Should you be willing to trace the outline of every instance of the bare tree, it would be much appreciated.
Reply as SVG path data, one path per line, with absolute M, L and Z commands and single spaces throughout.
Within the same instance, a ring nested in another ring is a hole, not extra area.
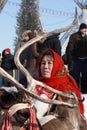
M 0 12 L 1 12 L 5 5 L 7 1 L 8 0 L 0 0 Z

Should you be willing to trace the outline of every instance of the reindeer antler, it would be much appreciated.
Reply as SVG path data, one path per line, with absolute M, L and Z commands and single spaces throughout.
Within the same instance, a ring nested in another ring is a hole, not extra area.
M 32 97 L 36 98 L 37 99 L 46 103 L 57 104 L 66 105 L 70 107 L 75 107 L 77 103 L 77 99 L 76 102 L 76 104 L 72 104 L 74 105 L 68 103 L 57 101 L 59 100 L 52 100 L 48 99 L 48 100 L 45 99 L 40 97 L 31 91 L 30 91 L 33 87 L 34 89 L 36 85 L 40 85 L 40 86 L 48 89 L 54 93 L 59 94 L 57 95 L 61 95 L 68 98 L 76 99 L 75 96 L 69 95 L 70 94 L 65 94 L 62 92 L 56 90 L 52 88 L 51 87 L 44 84 L 39 81 L 38 81 L 34 79 L 33 78 L 27 70 L 28 69 L 25 69 L 23 65 L 21 63 L 19 59 L 20 59 L 20 56 L 23 51 L 28 47 L 34 43 L 42 39 L 43 38 L 50 36 L 54 34 L 56 34 L 66 31 L 72 27 L 77 21 L 77 11 L 76 14 L 74 21 L 71 24 L 71 25 L 64 28 L 55 30 L 51 32 L 45 33 L 34 38 L 29 41 L 20 48 L 18 50 L 15 55 L 15 59 L 14 57 L 15 63 L 19 69 L 23 72 L 27 79 L 28 87 L 27 85 L 28 90 L 24 88 L 24 86 L 17 81 L 7 73 L 1 68 L 0 69 L 0 74 L 9 80 L 14 84 L 17 89 L 19 89 Z
M 38 36 L 29 41 L 25 44 L 16 52 L 15 57 L 15 62 L 17 66 L 25 75 L 27 79 L 28 87 L 27 85 L 28 90 L 31 89 L 32 91 L 32 87 L 34 89 L 36 85 L 39 85 L 48 89 L 54 93 L 64 96 L 69 97 L 67 98 L 72 98 L 72 96 L 68 95 L 69 94 L 65 95 L 61 92 L 54 89 L 49 86 L 46 85 L 34 79 L 33 78 L 27 70 L 28 69 L 25 69 L 23 65 L 21 63 L 19 59 L 20 59 L 20 56 L 23 51 L 28 47 L 34 43 L 38 41 L 39 41 L 45 37 L 51 36 L 51 35 L 60 33 L 65 31 L 69 29 L 73 26 L 74 26 L 74 25 L 77 21 L 77 9 L 76 11 L 76 15 L 74 20 L 72 24 L 71 25 L 66 27 L 66 28 L 54 30 L 54 31 L 42 34 L 43 35 L 38 35 Z

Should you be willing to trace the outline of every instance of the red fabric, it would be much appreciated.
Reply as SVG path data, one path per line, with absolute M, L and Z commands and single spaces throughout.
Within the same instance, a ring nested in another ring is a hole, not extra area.
M 36 119 L 36 115 L 35 111 L 31 108 L 29 108 L 30 114 L 29 122 L 30 120 L 29 125 L 30 125 L 29 130 L 39 130 L 39 127 Z
M 12 123 L 11 116 L 9 112 L 10 111 L 8 111 L 5 116 L 3 123 L 2 128 L 1 130 L 12 130 Z
M 38 86 L 36 86 L 36 91 L 37 89 L 38 95 L 40 95 L 45 94 L 47 97 L 51 99 L 53 94 L 52 92 L 42 87 Z
M 68 90 L 69 91 L 74 91 L 76 93 L 77 97 L 81 99 L 81 94 L 79 89 L 75 81 L 68 73 L 64 68 L 64 63 L 61 57 L 55 52 L 51 49 L 47 49 L 46 51 L 50 50 L 51 51 L 52 51 L 54 57 L 54 61 L 53 66 L 52 74 L 51 78 L 45 78 L 41 77 L 40 70 L 40 61 L 39 64 L 39 81 L 40 81 L 48 85 L 57 90 L 64 92 Z M 79 102 L 80 111 L 83 116 L 84 113 L 84 106 L 82 102 Z M 36 86 L 37 91 L 40 96 L 41 90 L 39 92 L 39 87 L 41 86 Z M 52 93 L 48 91 L 41 87 L 41 89 L 45 90 L 43 91 L 44 94 L 44 91 L 47 91 L 48 93 Z

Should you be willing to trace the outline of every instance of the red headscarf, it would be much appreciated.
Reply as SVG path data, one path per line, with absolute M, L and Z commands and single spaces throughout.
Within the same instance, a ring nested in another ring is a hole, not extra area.
M 44 53 L 44 54 L 49 50 L 53 53 L 53 60 L 54 58 L 53 62 L 53 66 L 52 73 L 50 78 L 43 78 L 40 73 L 40 68 L 41 60 L 40 58 L 39 67 L 39 81 L 44 82 L 42 83 L 46 84 L 55 89 L 63 92 L 68 91 L 74 91 L 76 93 L 77 97 L 81 99 L 81 94 L 77 85 L 75 81 L 69 74 L 66 70 L 64 66 L 64 63 L 62 59 L 57 53 L 52 50 L 53 49 L 47 49 Z M 43 92 L 43 94 L 45 90 L 46 91 L 45 89 L 40 87 L 36 87 L 36 88 L 38 92 L 38 94 L 41 94 Z M 80 110 L 82 115 L 84 112 L 84 107 L 82 102 L 79 102 Z M 43 91 L 41 91 L 42 89 Z M 42 56 L 43 58 L 43 55 Z

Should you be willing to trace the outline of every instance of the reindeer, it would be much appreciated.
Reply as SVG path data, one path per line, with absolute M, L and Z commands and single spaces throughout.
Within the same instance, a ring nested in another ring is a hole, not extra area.
M 81 116 L 79 110 L 78 105 L 77 105 L 79 100 L 78 99 L 74 93 L 64 93 L 51 88 L 51 87 L 44 84 L 32 78 L 32 77 L 30 74 L 24 67 L 20 62 L 20 55 L 24 49 L 25 49 L 30 45 L 48 36 L 65 31 L 65 30 L 73 25 L 76 21 L 77 17 L 76 17 L 72 25 L 67 27 L 68 28 L 60 29 L 56 30 L 52 32 L 41 34 L 29 41 L 16 52 L 15 59 L 14 59 L 17 66 L 25 75 L 27 80 L 27 89 L 15 79 L 12 77 L 1 68 L 0 69 L 0 74 L 6 78 L 8 80 L 14 84 L 14 89 L 13 93 L 9 93 L 5 91 L 4 92 L 4 87 L 0 88 L 0 104 L 1 102 L 0 109 L 0 113 L 1 111 L 0 118 L 0 129 L 4 130 L 6 129 L 6 125 L 8 126 L 9 130 L 12 130 L 12 124 L 13 126 L 13 130 L 25 130 L 29 129 L 32 130 L 32 129 L 37 130 L 55 130 L 85 130 L 87 129 L 87 125 L 86 123 Z M 55 104 L 55 114 L 51 115 L 50 116 L 50 111 L 49 109 L 48 114 L 38 121 L 36 117 L 35 116 L 35 111 L 34 104 L 32 98 L 34 98 L 43 102 L 51 104 Z M 56 95 L 59 95 L 63 97 L 63 101 L 56 99 L 55 98 L 47 100 L 43 98 L 40 97 L 34 93 L 34 90 L 36 85 L 40 85 L 40 86 L 45 88 L 51 91 Z M 10 104 L 8 103 L 7 102 L 6 97 L 5 99 L 7 93 L 7 97 L 10 97 L 11 101 Z M 23 110 L 26 108 L 28 112 L 20 111 L 20 109 L 24 109 Z M 31 122 L 34 118 L 34 124 Z M 9 91 L 9 88 L 7 88 L 7 91 Z M 3 119 L 4 121 L 3 125 L 2 126 Z M 3 103 L 4 100 L 4 105 Z M 33 117 L 32 115 L 33 112 Z M 11 121 L 12 118 L 12 123 Z M 6 99 L 6 103 L 5 101 Z M 5 121 L 4 119 L 5 117 Z

